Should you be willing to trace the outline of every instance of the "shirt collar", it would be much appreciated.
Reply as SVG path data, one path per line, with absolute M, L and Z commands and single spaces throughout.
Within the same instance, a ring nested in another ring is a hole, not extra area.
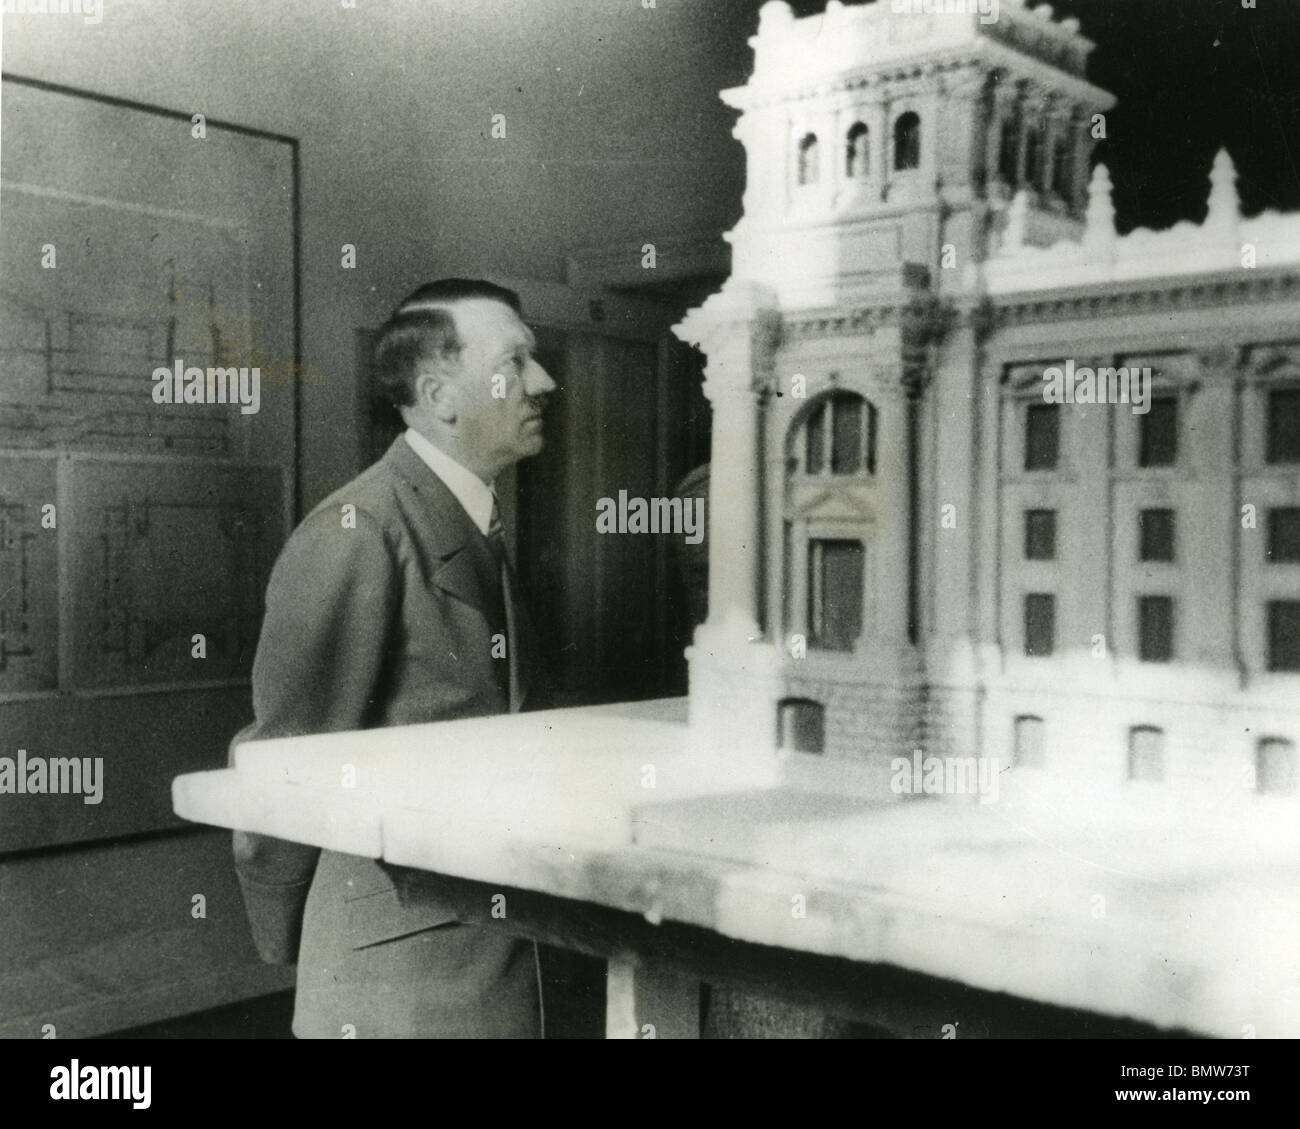
M 444 483 L 482 533 L 487 537 L 496 500 L 495 490 L 411 427 L 404 434 L 407 443 L 436 476 Z

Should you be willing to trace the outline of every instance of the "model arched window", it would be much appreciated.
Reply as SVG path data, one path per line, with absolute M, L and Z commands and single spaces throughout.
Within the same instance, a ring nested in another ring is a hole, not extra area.
M 1160 783 L 1165 779 L 1165 735 L 1162 729 L 1149 726 L 1136 726 L 1129 730 L 1128 776 L 1133 781 Z
M 810 185 L 818 183 L 819 177 L 819 144 L 816 135 L 808 132 L 800 141 L 798 147 L 798 159 L 797 176 L 799 185 Z
M 824 751 L 825 709 L 820 703 L 808 699 L 788 698 L 778 702 L 778 728 L 779 746 L 784 749 L 819 754 Z
M 870 167 L 869 142 L 869 129 L 864 123 L 858 122 L 851 127 L 847 135 L 846 146 L 846 176 L 851 179 L 861 179 L 869 175 Z
M 1043 768 L 1045 763 L 1045 724 L 1041 717 L 1030 715 L 1022 715 L 1015 718 L 1014 727 L 1014 737 L 1013 768 Z
M 920 157 L 921 125 L 919 115 L 910 111 L 901 115 L 896 121 L 894 127 L 894 167 L 896 171 L 902 171 L 916 169 L 920 167 Z
M 844 475 L 875 474 L 878 419 L 877 409 L 871 403 L 856 393 L 841 391 L 826 396 L 813 406 L 804 425 L 802 470 L 809 475 Z

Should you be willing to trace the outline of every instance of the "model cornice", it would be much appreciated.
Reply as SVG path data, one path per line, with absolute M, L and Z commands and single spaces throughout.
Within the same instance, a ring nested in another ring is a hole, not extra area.
M 993 317 L 998 328 L 1019 324 L 1121 316 L 1154 312 L 1255 304 L 1262 302 L 1293 300 L 1300 296 L 1300 268 L 1275 270 L 1239 271 L 1234 273 L 1145 280 L 1141 283 L 1117 288 L 1113 285 L 1084 287 L 1045 294 L 1039 292 L 999 295 L 993 299 Z
M 836 75 L 780 82 L 753 80 L 749 85 L 722 90 L 720 97 L 725 104 L 740 111 L 754 111 L 788 103 L 830 97 L 839 94 L 878 90 L 884 93 L 900 83 L 944 79 L 968 69 L 984 80 L 996 75 L 1038 84 L 1060 97 L 1069 98 L 1097 110 L 1110 110 L 1118 101 L 1112 94 L 1082 79 L 1064 73 L 1048 65 L 996 42 L 983 41 L 959 48 L 880 64 L 868 64 Z
M 785 313 L 781 319 L 781 337 L 784 341 L 865 335 L 883 328 L 903 328 L 919 339 L 940 335 L 958 324 L 970 325 L 987 333 L 1014 325 L 1239 305 L 1247 306 L 1265 302 L 1293 300 L 1300 296 L 1300 268 L 1152 280 L 1123 287 L 1086 286 L 1052 293 L 1030 292 L 994 296 L 983 302 L 964 302 L 960 299 L 899 302 L 799 310 Z
M 958 316 L 955 305 L 935 298 L 915 298 L 910 300 L 839 308 L 829 307 L 792 311 L 783 315 L 781 323 L 783 340 L 862 335 L 883 328 L 901 328 L 909 339 L 927 340 L 947 330 Z

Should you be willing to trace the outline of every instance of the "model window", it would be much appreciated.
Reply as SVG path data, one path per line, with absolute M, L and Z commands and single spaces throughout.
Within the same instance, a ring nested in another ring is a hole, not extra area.
M 1177 460 L 1178 440 L 1178 406 L 1176 397 L 1155 397 L 1150 404 L 1150 410 L 1139 418 L 1139 467 L 1172 466 Z
M 1042 184 L 1044 136 L 1041 124 L 1035 123 L 1027 127 L 1025 137 L 1025 184 L 1036 189 L 1041 189 Z
M 1014 767 L 1037 768 L 1043 767 L 1045 762 L 1045 725 L 1043 719 L 1039 717 L 1026 715 L 1015 718 L 1014 733 Z
M 1270 392 L 1268 399 L 1267 440 L 1266 460 L 1271 464 L 1300 462 L 1300 389 L 1284 389 Z
M 920 164 L 920 118 L 915 112 L 908 112 L 900 116 L 894 124 L 894 166 L 897 171 L 917 169 Z
M 1130 780 L 1135 781 L 1158 783 L 1164 780 L 1164 732 L 1158 728 L 1145 726 L 1131 728 L 1129 736 L 1128 774 Z
M 1266 612 L 1268 643 L 1267 667 L 1271 671 L 1300 671 L 1300 601 L 1292 600 L 1269 601 Z
M 862 621 L 864 565 L 864 549 L 860 542 L 853 540 L 831 540 L 813 539 L 808 544 L 809 581 L 808 590 L 808 621 L 811 626 L 811 645 L 820 649 L 846 651 L 852 650 L 861 633 Z
M 1051 594 L 1034 593 L 1026 595 L 1024 601 L 1024 650 L 1026 655 L 1032 657 L 1046 657 L 1053 654 L 1055 645 L 1055 597 Z
M 824 749 L 824 707 L 819 703 L 806 699 L 783 699 L 778 705 L 779 744 L 781 748 L 810 753 L 821 753 Z
M 1300 563 L 1300 508 L 1292 507 L 1275 508 L 1269 511 L 1267 551 L 1267 560 L 1271 563 Z
M 1174 604 L 1172 598 L 1165 596 L 1144 596 L 1139 598 L 1138 618 L 1139 658 L 1146 662 L 1170 662 L 1174 656 Z
M 1012 186 L 1017 185 L 1019 152 L 1019 118 L 1018 111 L 1014 111 L 1002 120 L 999 141 L 999 176 L 1004 183 Z
M 1296 792 L 1296 751 L 1293 742 L 1282 739 L 1266 738 L 1259 741 L 1256 752 L 1256 790 L 1262 794 L 1283 794 Z
M 857 475 L 864 469 L 870 474 L 875 474 L 876 454 L 877 411 L 874 406 L 855 393 L 841 392 L 832 394 L 813 406 L 804 428 L 804 469 L 807 474 Z
M 1139 532 L 1139 561 L 1144 562 L 1172 563 L 1175 559 L 1175 512 L 1169 509 L 1144 509 L 1138 514 Z
M 1074 193 L 1073 138 L 1067 133 L 1056 136 L 1054 146 L 1053 157 L 1052 190 L 1054 194 L 1068 202 L 1072 201 Z
M 867 177 L 870 170 L 869 139 L 869 129 L 864 123 L 859 122 L 854 124 L 848 133 L 846 147 L 846 176 L 851 179 Z
M 1056 556 L 1056 512 L 1052 510 L 1027 510 L 1025 514 L 1025 542 L 1024 555 L 1026 560 L 1049 561 L 1054 560 Z
M 798 150 L 798 184 L 802 186 L 816 184 L 819 180 L 819 147 L 818 140 L 815 134 L 809 133 L 804 136 L 799 143 Z
M 1027 411 L 1025 437 L 1025 469 L 1031 471 L 1056 469 L 1059 456 L 1060 413 L 1056 404 L 1031 404 Z

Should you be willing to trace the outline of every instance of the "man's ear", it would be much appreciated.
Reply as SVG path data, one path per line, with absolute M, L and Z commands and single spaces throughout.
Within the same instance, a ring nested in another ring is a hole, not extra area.
M 453 395 L 452 385 L 446 381 L 439 381 L 432 399 L 432 408 L 437 419 L 450 426 L 455 424 L 457 417 L 457 410 Z
M 430 411 L 438 419 L 445 423 L 451 424 L 455 422 L 457 413 L 445 363 L 429 362 L 417 374 L 414 382 L 415 406 Z

